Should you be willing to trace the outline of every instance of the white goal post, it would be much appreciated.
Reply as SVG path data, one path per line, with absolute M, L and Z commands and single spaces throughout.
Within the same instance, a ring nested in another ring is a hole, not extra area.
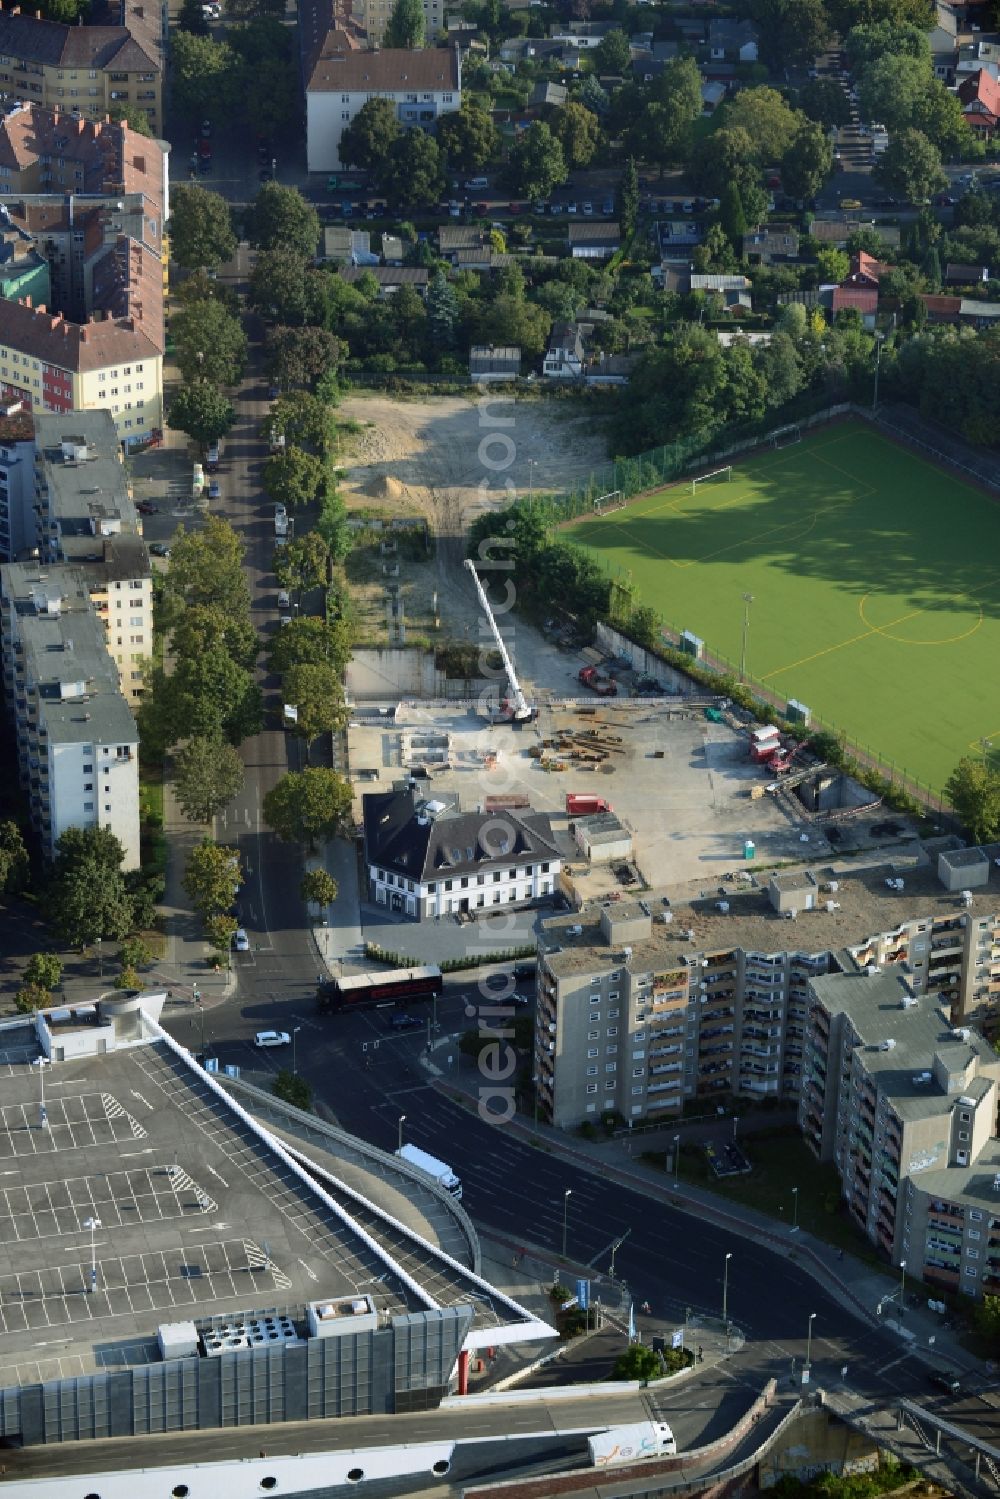
M 777 448 L 796 443 L 801 441 L 801 427 L 797 424 L 790 424 L 774 430 L 768 436 L 768 442 L 773 448 Z
M 613 510 L 624 508 L 624 496 L 622 490 L 615 490 L 594 498 L 593 505 L 595 513 L 603 514 Z
M 732 465 L 726 465 L 710 472 L 693 477 L 691 481 L 691 494 L 696 493 L 697 486 L 704 482 L 719 479 L 731 482 L 732 478 Z

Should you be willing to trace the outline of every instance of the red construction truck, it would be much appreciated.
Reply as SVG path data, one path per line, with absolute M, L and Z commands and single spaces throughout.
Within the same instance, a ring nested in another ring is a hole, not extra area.
M 750 750 L 751 759 L 756 763 L 767 763 L 781 748 L 781 741 L 778 729 L 773 724 L 754 729 L 751 735 Z
M 617 696 L 617 683 L 613 677 L 601 674 L 595 666 L 585 666 L 578 672 L 578 678 L 581 683 L 602 696 Z
M 584 816 L 613 811 L 611 804 L 604 798 L 591 794 L 583 794 L 567 793 L 565 801 L 565 810 L 569 815 L 578 816 Z

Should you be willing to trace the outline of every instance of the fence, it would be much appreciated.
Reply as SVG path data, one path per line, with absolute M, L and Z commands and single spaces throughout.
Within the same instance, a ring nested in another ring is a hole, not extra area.
M 943 465 L 955 469 L 973 481 L 995 492 L 1000 492 L 1000 468 L 995 454 L 979 451 L 928 420 L 911 408 L 899 405 L 879 407 L 877 415 L 873 417 L 867 412 L 861 413 L 902 443 L 916 448 Z

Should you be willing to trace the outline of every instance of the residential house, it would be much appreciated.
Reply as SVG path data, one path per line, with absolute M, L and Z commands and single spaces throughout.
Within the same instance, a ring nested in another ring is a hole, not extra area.
M 537 110 L 547 107 L 560 107 L 565 104 L 568 96 L 568 90 L 565 86 L 544 80 L 538 80 L 534 85 L 527 106 L 529 110 Z
M 336 261 L 349 265 L 378 265 L 379 257 L 371 251 L 371 237 L 368 231 L 351 229 L 345 225 L 330 225 L 323 228 L 323 248 L 322 259 L 327 262 Z
M 604 22 L 571 21 L 567 23 L 552 24 L 549 29 L 549 38 L 564 44 L 574 45 L 582 49 L 595 49 L 613 27 L 611 23 Z
M 35 412 L 110 409 L 122 440 L 128 447 L 153 438 L 162 430 L 162 359 L 165 343 L 164 314 L 165 222 L 168 216 L 167 147 L 116 122 L 95 122 L 19 103 L 0 118 L 0 178 L 11 190 L 5 201 L 0 240 L 30 242 L 48 265 L 50 293 L 44 303 L 27 294 L 2 303 L 0 322 L 0 403 L 14 401 Z M 47 183 L 51 165 L 58 166 L 59 183 Z
M 865 252 L 858 252 L 851 257 L 851 269 L 848 275 L 833 291 L 832 308 L 834 315 L 841 311 L 853 309 L 860 311 L 865 328 L 872 329 L 875 325 L 878 303 L 880 277 L 891 267 L 876 260 Z
M 567 240 L 572 258 L 600 260 L 609 258 L 621 248 L 621 238 L 620 227 L 617 222 L 610 221 L 603 223 L 589 222 L 575 223 L 568 225 Z
M 324 11 L 329 17 L 329 24 L 343 24 L 347 22 L 359 32 L 368 46 L 381 48 L 393 7 L 393 0 L 349 0 L 348 4 L 341 6 L 337 0 L 324 0 Z M 432 42 L 446 26 L 445 5 L 442 0 L 422 0 L 426 36 Z M 454 38 L 454 45 L 460 45 L 458 38 Z
M 634 80 L 641 83 L 649 83 L 659 78 L 667 64 L 679 55 L 679 44 L 675 41 L 654 41 L 650 49 L 641 51 L 638 56 L 633 56 L 631 69 Z
M 376 263 L 372 265 L 341 266 L 336 273 L 349 284 L 356 284 L 366 277 L 372 277 L 378 283 L 380 301 L 396 293 L 402 286 L 408 286 L 424 299 L 427 294 L 430 276 L 428 269 L 413 267 L 383 266 Z
M 743 257 L 751 263 L 766 265 L 797 258 L 799 251 L 799 233 L 791 224 L 770 223 L 745 236 L 742 241 Z
M 746 276 L 739 274 L 690 274 L 688 290 L 709 295 L 717 295 L 721 297 L 727 310 L 740 309 L 752 311 L 751 282 Z
M 29 89 L 33 107 L 77 115 L 89 121 L 105 120 L 115 106 L 128 104 L 144 110 L 155 136 L 164 132 L 162 96 L 164 21 L 165 14 L 154 0 L 136 4 L 128 0 L 122 7 L 123 24 L 107 25 L 66 24 L 41 18 L 41 14 L 14 6 L 0 10 L 0 108 L 26 100 Z
M 724 61 L 740 63 L 752 63 L 758 61 L 758 45 L 759 35 L 753 23 L 747 20 L 720 19 L 709 21 L 708 32 L 709 55 L 712 61 Z
M 381 240 L 381 255 L 383 263 L 387 266 L 402 266 L 409 243 L 405 247 L 402 237 L 394 234 L 383 233 Z
M 491 346 L 471 346 L 469 360 L 469 372 L 473 383 L 507 383 L 515 381 L 520 375 L 521 351 L 516 347 L 499 347 Z
M 920 299 L 925 309 L 927 316 L 926 320 L 929 325 L 939 325 L 943 324 L 958 326 L 961 320 L 961 310 L 962 300 L 957 296 L 921 294 Z
M 962 298 L 960 305 L 960 319 L 962 324 L 981 329 L 997 326 L 1000 321 L 1000 303 L 993 301 L 982 301 L 970 298 Z
M 935 77 L 948 85 L 954 84 L 959 56 L 959 29 L 955 12 L 945 5 L 937 2 L 935 21 L 929 35 L 931 56 Z
M 817 217 L 813 219 L 808 232 L 811 237 L 824 247 L 845 249 L 849 238 L 861 229 L 874 230 L 883 244 L 890 250 L 898 249 L 900 244 L 900 227 L 872 219 L 863 221 L 855 217 L 850 217 L 840 214 L 832 214 L 827 217 Z
M 472 270 L 484 272 L 493 272 L 505 266 L 516 262 L 516 257 L 508 253 L 497 252 L 487 244 L 478 249 L 459 249 L 452 262 L 458 270 Z
M 490 246 L 487 233 L 483 228 L 470 225 L 441 224 L 437 230 L 439 255 L 444 259 L 454 263 L 460 250 L 471 251 L 482 251 Z
M 548 378 L 578 380 L 582 378 L 584 366 L 584 345 L 582 332 L 578 323 L 557 321 L 553 325 L 543 364 L 543 375 Z
M 728 91 L 726 85 L 721 81 L 705 81 L 701 84 L 702 114 L 708 116 L 712 116 L 726 97 Z
M 659 242 L 661 258 L 669 259 L 679 251 L 687 250 L 701 243 L 704 238 L 704 225 L 702 221 L 691 217 L 678 217 L 656 221 L 656 230 Z
M 943 279 L 946 285 L 958 285 L 963 286 L 979 284 L 985 284 L 990 278 L 990 272 L 988 267 L 981 265 L 950 262 L 946 266 Z
M 411 789 L 366 794 L 362 799 L 365 861 L 370 901 L 400 915 L 420 920 L 536 903 L 555 896 L 561 863 L 548 815 L 527 809 L 464 813 L 426 799 Z
M 965 121 L 978 136 L 992 139 L 1000 119 L 1000 83 L 986 68 L 981 68 L 978 72 L 960 82 L 957 90 Z
M 627 384 L 638 361 L 639 354 L 614 354 L 599 353 L 586 361 L 584 372 L 584 381 L 587 386 L 619 386 Z
M 560 40 L 525 37 L 515 37 L 502 42 L 498 54 L 501 61 L 515 65 L 525 61 L 541 61 L 558 62 L 563 60 L 566 44 Z
M 355 35 L 334 25 L 303 58 L 306 111 L 307 164 L 310 172 L 336 171 L 342 167 L 339 151 L 342 134 L 366 102 L 376 97 L 391 103 L 398 123 L 404 127 L 431 130 L 441 115 L 459 109 L 461 101 L 461 63 L 458 48 L 360 50 Z M 306 9 L 322 0 L 305 0 Z M 303 49 L 307 46 L 308 31 L 303 32 Z

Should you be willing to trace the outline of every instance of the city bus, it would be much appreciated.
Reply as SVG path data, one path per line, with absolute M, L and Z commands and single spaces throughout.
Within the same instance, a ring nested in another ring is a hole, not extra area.
M 436 964 L 418 967 L 354 975 L 333 980 L 319 987 L 317 998 L 319 1009 L 338 1011 L 367 1008 L 379 1005 L 404 1004 L 441 996 L 443 983 L 441 970 Z

